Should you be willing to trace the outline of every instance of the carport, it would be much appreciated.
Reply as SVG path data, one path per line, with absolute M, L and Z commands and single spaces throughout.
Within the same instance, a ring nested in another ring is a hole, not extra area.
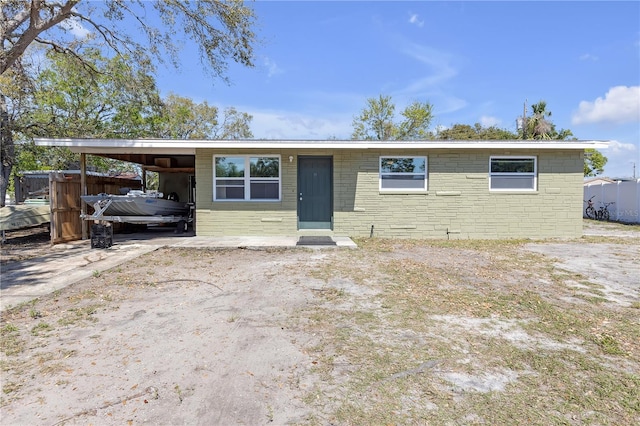
M 147 186 L 147 172 L 157 172 L 159 179 L 159 191 L 166 193 L 175 193 L 182 200 L 195 204 L 195 148 L 181 147 L 173 140 L 141 140 L 111 139 L 107 140 L 81 139 L 57 139 L 39 138 L 34 141 L 39 146 L 52 146 L 65 147 L 76 153 L 80 153 L 80 194 L 65 193 L 65 197 L 71 205 L 75 202 L 79 209 L 79 216 L 87 214 L 87 205 L 79 199 L 80 195 L 90 195 L 86 163 L 87 155 L 92 155 L 134 163 L 140 166 L 142 174 L 142 186 L 144 190 Z M 79 219 L 70 224 L 53 223 L 57 220 L 53 214 L 52 219 L 52 226 L 65 231 L 61 241 L 75 240 L 79 234 L 82 239 L 88 239 L 88 222 Z

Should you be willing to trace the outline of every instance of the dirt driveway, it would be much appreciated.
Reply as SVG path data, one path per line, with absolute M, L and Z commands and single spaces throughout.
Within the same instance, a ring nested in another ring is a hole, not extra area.
M 117 268 L 95 272 L 91 278 L 2 313 L 2 387 L 1 416 L 3 424 L 201 424 L 205 425 L 313 424 L 632 424 L 640 422 L 640 227 L 619 227 L 621 237 L 607 229 L 607 236 L 591 236 L 573 241 L 438 241 L 360 240 L 358 250 L 265 249 L 261 250 L 158 249 Z

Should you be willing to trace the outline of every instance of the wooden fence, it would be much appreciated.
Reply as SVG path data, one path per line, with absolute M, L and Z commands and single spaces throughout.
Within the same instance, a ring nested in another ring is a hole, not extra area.
M 83 221 L 80 217 L 82 204 L 81 196 L 82 192 L 80 175 L 76 174 L 53 173 L 49 174 L 49 189 L 51 212 L 51 240 L 52 244 L 82 239 L 82 231 Z M 87 194 L 97 194 L 102 193 L 119 194 L 121 188 L 141 189 L 141 181 L 134 179 L 125 179 L 121 178 L 89 175 L 87 179 Z

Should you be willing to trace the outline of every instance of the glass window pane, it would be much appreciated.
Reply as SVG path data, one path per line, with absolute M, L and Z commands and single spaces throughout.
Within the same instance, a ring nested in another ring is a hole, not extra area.
M 491 189 L 534 189 L 535 179 L 533 176 L 491 176 Z
M 233 199 L 234 200 L 244 200 L 244 186 L 232 186 L 234 187 L 226 186 L 216 186 L 216 199 L 221 200 L 225 200 L 225 199 L 229 200 Z
M 415 176 L 407 175 L 382 175 L 381 186 L 382 189 L 425 189 L 425 179 L 424 175 L 413 175 Z
M 239 186 L 243 187 L 244 185 L 244 180 L 240 179 L 217 179 L 216 182 L 216 186 Z
M 425 173 L 426 169 L 426 157 L 381 157 L 380 162 L 380 171 L 383 173 Z
M 250 177 L 270 177 L 275 178 L 279 177 L 279 159 L 276 157 L 250 157 Z
M 491 173 L 533 173 L 535 170 L 535 159 L 491 159 Z
M 215 171 L 216 177 L 244 177 L 244 169 L 245 169 L 243 157 L 217 157 L 215 160 Z
M 246 156 L 238 155 L 229 157 L 223 156 L 214 156 L 214 200 L 248 201 L 253 200 L 269 200 L 276 201 L 280 199 L 280 158 L 276 156 Z
M 252 200 L 277 200 L 279 197 L 279 183 L 275 181 L 252 181 L 250 186 L 251 190 L 251 194 L 250 196 Z

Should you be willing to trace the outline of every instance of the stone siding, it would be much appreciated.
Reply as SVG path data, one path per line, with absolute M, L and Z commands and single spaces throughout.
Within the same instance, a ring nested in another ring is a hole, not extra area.
M 348 150 L 304 152 L 304 155 L 333 155 L 334 173 L 334 222 L 333 235 L 361 237 L 373 236 L 403 238 L 525 238 L 578 237 L 582 234 L 583 153 L 578 150 L 517 150 L 473 150 L 454 152 L 449 150 L 395 151 L 355 150 Z M 203 236 L 242 235 L 297 235 L 297 152 L 290 150 L 259 152 L 245 150 L 217 152 L 211 149 L 203 149 L 196 152 L 197 209 L 196 214 L 196 233 Z M 254 155 L 281 154 L 282 202 L 213 202 L 213 152 L 217 155 L 249 154 Z M 379 190 L 378 157 L 383 156 L 426 156 L 428 163 L 428 189 L 419 193 L 384 193 Z M 489 158 L 496 155 L 536 156 L 538 169 L 537 190 L 530 192 L 498 192 L 489 190 Z

